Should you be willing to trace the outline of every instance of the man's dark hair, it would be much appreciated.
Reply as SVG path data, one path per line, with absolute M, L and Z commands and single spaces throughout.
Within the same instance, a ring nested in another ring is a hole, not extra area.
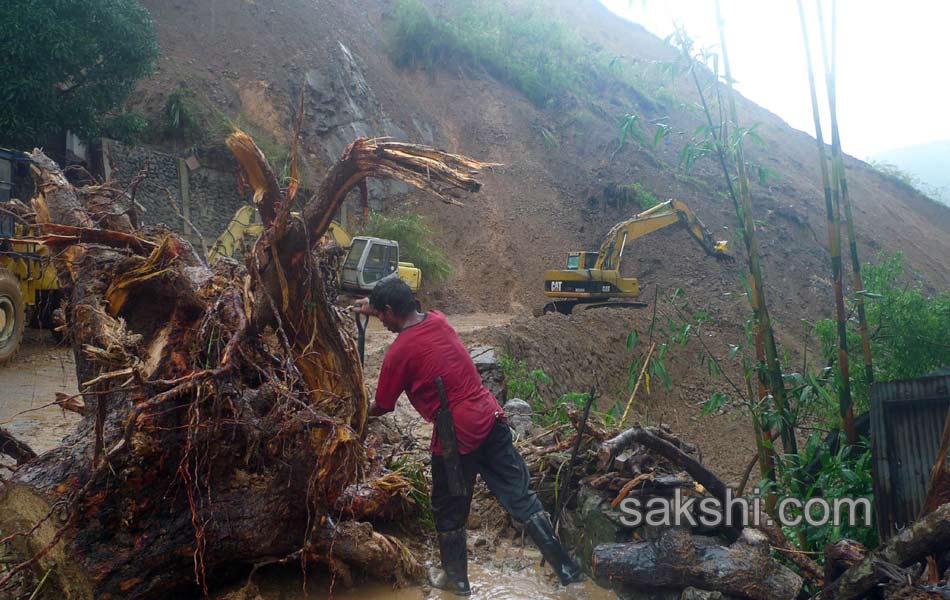
M 390 306 L 397 317 L 405 317 L 411 314 L 416 308 L 416 304 L 413 293 L 407 284 L 401 278 L 393 277 L 378 283 L 373 289 L 369 297 L 369 302 L 372 308 L 382 312 L 386 306 Z

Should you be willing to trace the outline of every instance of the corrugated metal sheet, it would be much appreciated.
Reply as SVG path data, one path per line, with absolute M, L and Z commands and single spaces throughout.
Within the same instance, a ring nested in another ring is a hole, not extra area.
M 939 450 L 942 430 L 950 408 L 950 375 L 934 375 L 911 380 L 903 380 L 873 384 L 871 391 L 871 431 L 876 511 L 879 530 L 885 540 L 899 529 L 915 521 L 924 503 L 931 471 Z

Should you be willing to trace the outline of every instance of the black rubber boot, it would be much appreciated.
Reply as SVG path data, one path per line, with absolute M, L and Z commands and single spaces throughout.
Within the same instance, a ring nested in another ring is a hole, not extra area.
M 562 584 L 566 585 L 580 581 L 583 577 L 581 570 L 570 555 L 564 549 L 556 536 L 549 516 L 545 511 L 540 511 L 531 516 L 525 525 L 527 532 L 541 551 L 543 557 L 554 569 Z
M 459 596 L 470 596 L 471 590 L 467 575 L 467 560 L 466 531 L 463 527 L 452 531 L 438 533 L 441 559 L 441 569 L 434 568 L 429 570 L 429 581 L 432 586 L 452 593 Z

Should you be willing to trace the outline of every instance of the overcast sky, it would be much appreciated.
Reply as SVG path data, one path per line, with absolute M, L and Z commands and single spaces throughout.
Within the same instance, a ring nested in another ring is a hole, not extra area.
M 837 113 L 844 151 L 862 159 L 885 150 L 943 139 L 950 139 L 950 78 L 947 74 L 945 38 L 950 21 L 950 2 L 943 0 L 905 0 L 899 3 L 880 0 L 838 0 Z M 790 125 L 814 135 L 814 130 L 798 9 L 795 0 L 721 0 L 733 75 L 742 94 L 785 119 Z M 673 31 L 672 22 L 678 19 L 701 47 L 719 43 L 713 0 L 601 0 L 609 9 L 640 24 L 662 38 Z M 817 36 L 817 11 L 813 0 L 805 0 L 805 11 L 813 36 Z M 824 80 L 820 65 L 820 48 L 814 40 L 811 47 L 819 83 Z M 827 122 L 822 126 L 826 141 L 831 141 Z M 824 9 L 830 13 L 831 0 L 823 1 Z M 823 94 L 819 100 L 823 110 L 828 106 Z

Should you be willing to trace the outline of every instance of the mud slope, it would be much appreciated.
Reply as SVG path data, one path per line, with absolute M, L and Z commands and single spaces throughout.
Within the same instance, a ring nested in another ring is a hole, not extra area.
M 690 178 L 675 171 L 685 136 L 672 136 L 654 154 L 631 145 L 611 159 L 618 136 L 617 118 L 634 110 L 648 119 L 664 116 L 677 131 L 691 132 L 700 121 L 688 108 L 695 96 L 685 79 L 671 87 L 675 100 L 664 104 L 649 100 L 657 90 L 604 89 L 568 108 L 540 110 L 517 92 L 480 72 L 465 70 L 408 71 L 395 68 L 385 49 L 387 13 L 394 3 L 386 0 L 273 0 L 213 2 L 194 0 L 143 0 L 154 15 L 165 55 L 155 76 L 142 84 L 136 105 L 152 112 L 161 107 L 164 95 L 182 84 L 230 116 L 287 142 L 300 89 L 307 89 L 302 153 L 310 173 L 319 173 L 354 135 L 392 135 L 505 164 L 485 177 L 484 197 L 463 208 L 442 205 L 405 189 L 378 186 L 370 192 L 386 209 L 426 212 L 455 264 L 456 275 L 432 301 L 448 312 L 510 312 L 527 314 L 542 303 L 542 270 L 563 263 L 568 249 L 595 248 L 611 225 L 632 212 L 604 200 L 608 185 L 638 182 L 660 197 L 678 197 L 688 202 L 718 237 L 734 240 L 734 219 L 713 161 L 700 161 Z M 828 316 L 832 302 L 824 238 L 824 217 L 813 139 L 762 108 L 743 100 L 740 109 L 744 124 L 758 123 L 766 147 L 750 147 L 750 159 L 780 173 L 778 179 L 752 186 L 770 304 L 783 343 L 798 357 L 803 346 L 802 321 Z M 900 249 L 930 288 L 946 289 L 950 281 L 950 210 L 878 174 L 856 159 L 846 161 L 863 257 Z M 723 266 L 709 260 L 683 231 L 666 231 L 639 242 L 627 251 L 625 271 L 639 275 L 643 290 L 679 288 L 718 320 L 714 336 L 736 342 L 748 311 L 743 300 L 738 266 Z M 606 370 L 623 369 L 625 348 L 618 344 L 631 325 L 622 317 L 602 317 L 579 320 L 551 318 L 523 325 L 525 334 L 510 341 L 517 353 L 543 361 L 549 338 L 592 339 L 578 347 L 577 372 L 565 376 L 565 386 L 585 388 Z M 590 42 L 643 64 L 671 58 L 672 50 L 639 26 L 618 19 L 593 0 L 551 0 L 551 8 Z M 698 387 L 691 398 L 663 405 L 687 415 L 712 386 L 698 367 L 685 365 L 679 381 Z M 544 144 L 542 126 L 558 135 L 557 147 Z
M 571 121 L 571 111 L 540 111 L 517 92 L 482 74 L 469 72 L 411 72 L 395 68 L 385 51 L 385 14 L 391 3 L 378 0 L 354 3 L 339 0 L 207 3 L 194 0 L 145 0 L 157 23 L 165 55 L 157 75 L 143 86 L 142 104 L 158 105 L 163 94 L 181 83 L 207 97 L 226 113 L 252 122 L 287 139 L 297 93 L 309 73 L 340 62 L 340 42 L 351 52 L 373 97 L 371 119 L 353 115 L 349 122 L 317 108 L 304 114 L 307 155 L 315 171 L 334 157 L 338 140 L 364 123 L 380 127 L 373 132 L 426 141 L 506 165 L 487 179 L 484 200 L 464 209 L 440 206 L 414 195 L 385 197 L 388 204 L 430 212 L 459 271 L 450 289 L 459 309 L 500 310 L 539 303 L 542 268 L 561 263 L 568 247 L 596 247 L 601 235 L 624 213 L 601 202 L 606 184 L 639 181 L 661 197 L 678 196 L 690 202 L 712 228 L 729 237 L 733 222 L 712 161 L 699 164 L 696 181 L 676 176 L 669 167 L 676 164 L 681 142 L 673 140 L 652 157 L 631 147 L 609 161 L 617 135 L 616 118 L 633 108 L 649 117 L 667 115 L 676 129 L 689 132 L 699 121 L 682 107 L 638 104 L 620 90 L 605 90 L 602 102 Z M 742 120 L 758 123 L 767 147 L 750 149 L 751 157 L 782 174 L 767 187 L 755 187 L 771 296 L 793 313 L 784 319 L 796 321 L 826 302 L 825 253 L 814 241 L 823 239 L 822 205 L 811 137 L 786 126 L 779 118 L 749 102 L 742 102 Z M 864 254 L 900 248 L 933 286 L 945 287 L 950 280 L 950 211 L 880 176 L 855 159 L 848 166 Z M 645 62 L 669 58 L 672 50 L 639 26 L 622 21 L 593 1 L 555 3 L 561 17 L 575 24 L 580 33 L 611 51 Z M 649 239 L 644 260 L 663 257 L 656 270 L 643 276 L 647 283 L 673 279 L 701 255 L 680 243 L 668 244 Z M 542 124 L 557 131 L 562 142 L 555 149 L 544 145 L 539 129 Z M 685 103 L 694 100 L 686 80 L 678 82 L 675 95 Z M 339 129 L 339 137 L 320 133 L 325 128 Z M 705 280 L 696 280 L 692 290 L 703 292 Z

